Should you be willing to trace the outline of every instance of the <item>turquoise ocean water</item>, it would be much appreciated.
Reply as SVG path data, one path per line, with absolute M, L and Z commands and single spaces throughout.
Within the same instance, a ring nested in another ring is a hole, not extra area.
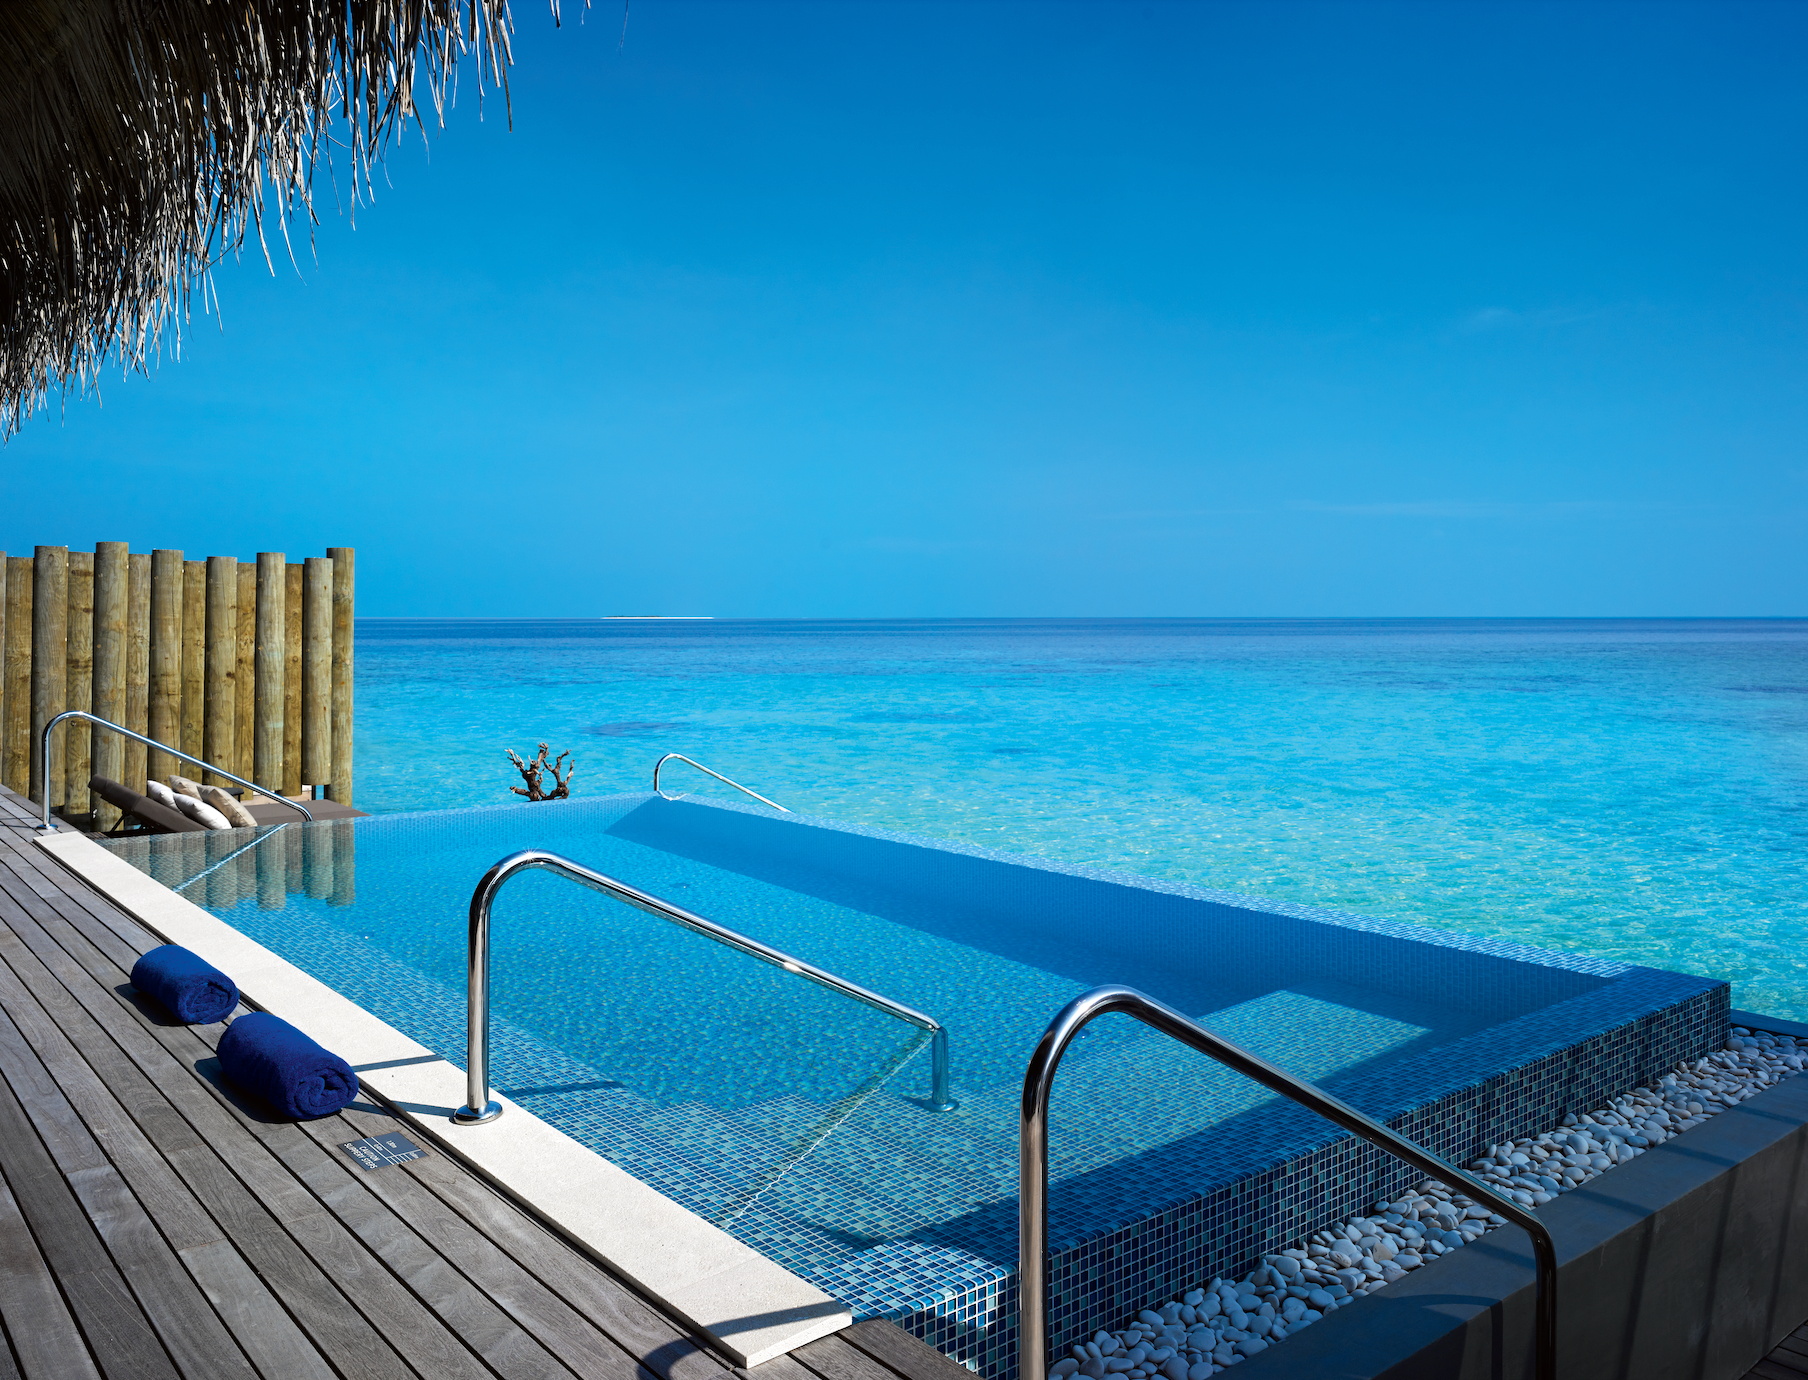
M 359 621 L 357 652 L 358 804 L 378 813 L 505 802 L 518 779 L 503 753 L 545 741 L 576 758 L 576 796 L 644 789 L 659 754 L 680 750 L 802 812 L 1727 978 L 1738 1006 L 1808 1020 L 1808 620 L 1368 621 L 1093 620 L 833 622 Z M 674 763 L 665 787 L 712 795 L 733 793 Z

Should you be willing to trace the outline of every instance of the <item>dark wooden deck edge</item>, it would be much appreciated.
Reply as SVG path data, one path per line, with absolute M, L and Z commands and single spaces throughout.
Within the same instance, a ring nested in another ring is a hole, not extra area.
M 225 1026 L 176 1026 L 128 985 L 130 963 L 160 940 L 35 846 L 31 804 L 0 788 L 0 1378 L 276 1377 L 588 1377 L 611 1380 L 726 1380 L 727 1359 L 457 1161 L 434 1150 L 423 1161 L 367 1173 L 351 1165 L 338 1143 L 398 1128 L 391 1112 L 367 1099 L 318 1122 L 290 1123 L 242 1097 L 221 1079 L 213 1050 Z M 888 1323 L 870 1320 L 755 1368 L 773 1380 L 958 1380 L 965 1370 Z

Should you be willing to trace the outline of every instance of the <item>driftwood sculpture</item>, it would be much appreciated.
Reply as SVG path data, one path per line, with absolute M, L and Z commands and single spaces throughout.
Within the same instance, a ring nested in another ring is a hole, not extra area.
M 530 801 L 556 800 L 568 798 L 570 781 L 575 773 L 575 763 L 566 765 L 570 752 L 561 753 L 555 761 L 548 761 L 549 747 L 543 742 L 538 745 L 538 757 L 526 761 L 512 749 L 506 749 L 507 754 L 526 782 L 526 788 L 510 787 L 512 793 L 524 796 Z M 544 788 L 544 778 L 549 772 L 553 778 L 554 789 L 548 793 Z

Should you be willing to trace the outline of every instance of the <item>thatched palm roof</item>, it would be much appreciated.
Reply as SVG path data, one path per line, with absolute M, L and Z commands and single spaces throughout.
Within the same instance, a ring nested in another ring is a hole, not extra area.
M 143 367 L 166 327 L 180 322 L 198 274 L 244 239 L 308 206 L 312 177 L 337 120 L 338 165 L 356 184 L 424 93 L 439 116 L 459 57 L 476 54 L 479 82 L 504 82 L 510 26 L 507 0 L 4 0 L 0 5 L 0 437 L 12 434 L 50 387 L 90 385 L 104 359 L 116 350 L 127 367 Z

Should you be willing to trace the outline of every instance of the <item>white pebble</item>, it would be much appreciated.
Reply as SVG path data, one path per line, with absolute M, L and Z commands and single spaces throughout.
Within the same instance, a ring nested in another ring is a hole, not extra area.
M 1140 1310 L 1135 1321 L 1115 1333 L 1101 1330 L 1050 1369 L 1051 1380 L 1135 1374 L 1134 1380 L 1209 1380 L 1219 1369 L 1240 1363 L 1332 1311 L 1405 1276 L 1408 1272 L 1504 1223 L 1504 1219 L 1440 1182 L 1428 1180 L 1392 1202 L 1376 1202 L 1371 1217 L 1356 1216 L 1314 1234 L 1310 1240 L 1269 1256 L 1243 1281 L 1212 1280 L 1155 1309 Z M 1590 1113 L 1564 1116 L 1560 1128 L 1492 1147 L 1466 1167 L 1527 1208 L 1544 1204 L 1808 1066 L 1808 1044 L 1739 1029 L 1729 1048 L 1685 1066 Z M 1303 1278 L 1307 1268 L 1339 1282 L 1326 1288 Z M 1184 1351 L 1204 1358 L 1191 1364 Z M 1304 1290 L 1303 1300 L 1287 1290 Z

